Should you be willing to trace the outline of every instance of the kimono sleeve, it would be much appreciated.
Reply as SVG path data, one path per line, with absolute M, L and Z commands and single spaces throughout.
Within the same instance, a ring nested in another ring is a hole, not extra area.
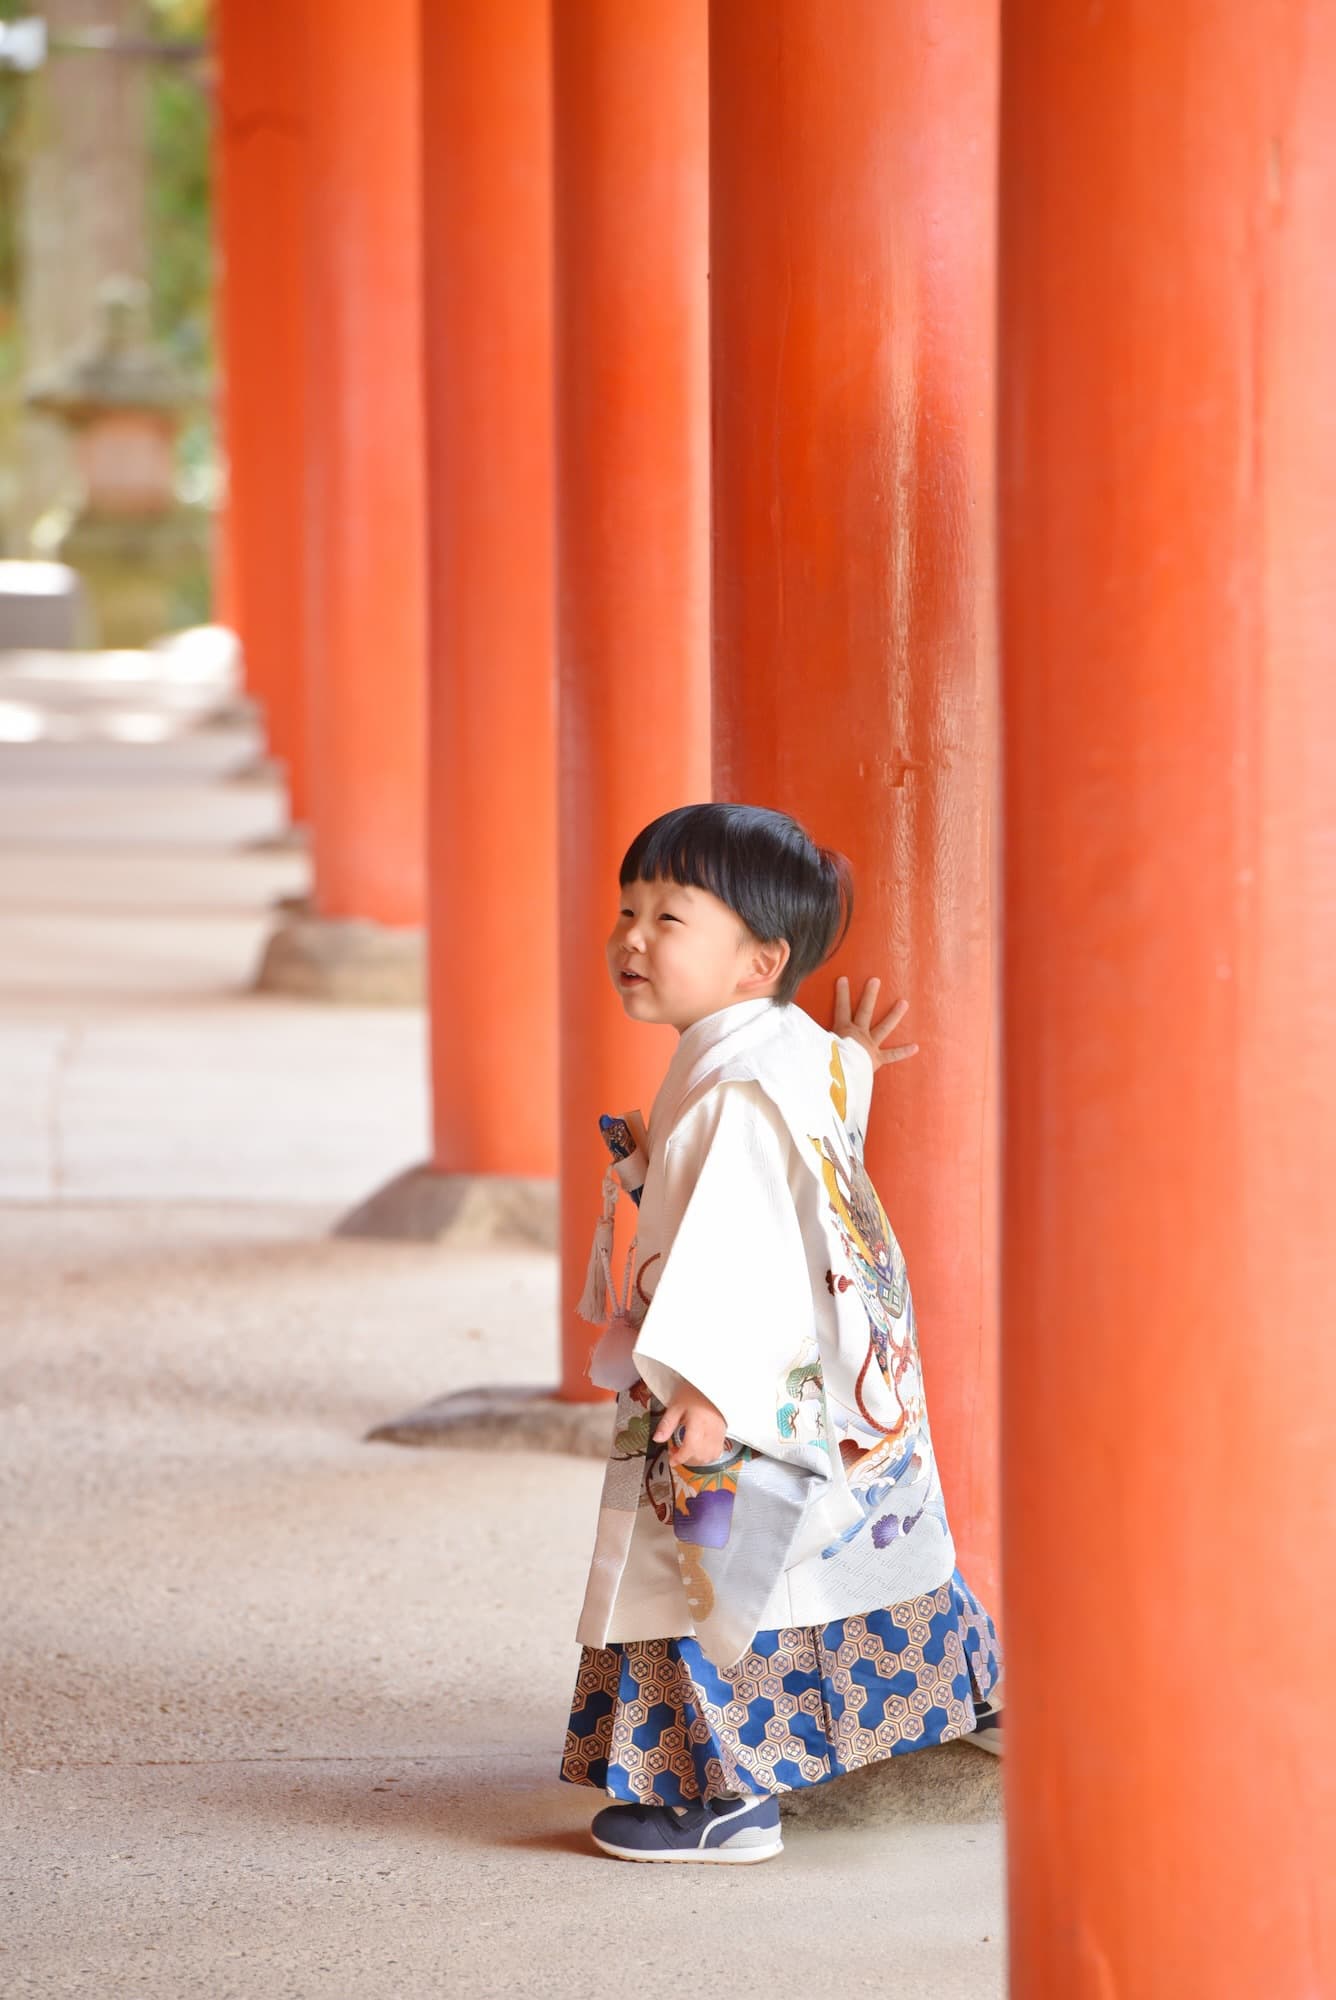
M 799 1215 L 789 1183 L 791 1140 L 764 1091 L 756 1083 L 740 1081 L 715 1085 L 681 1120 L 665 1147 L 663 1201 L 664 1240 L 668 1245 L 635 1346 L 635 1360 L 651 1392 L 666 1405 L 685 1380 L 716 1404 L 732 1439 L 774 1457 L 807 1459 L 812 1453 L 781 1435 L 778 1418 L 788 1373 L 811 1341 L 814 1325 L 810 1269 Z
M 844 1071 L 847 1094 L 847 1120 L 865 1139 L 869 1119 L 875 1068 L 871 1057 L 864 1045 L 852 1037 L 840 1037 L 839 1046 Z

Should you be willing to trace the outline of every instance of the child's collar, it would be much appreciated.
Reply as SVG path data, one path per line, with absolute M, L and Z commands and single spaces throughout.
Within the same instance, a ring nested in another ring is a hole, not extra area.
M 688 1097 L 704 1075 L 714 1071 L 757 1035 L 765 1033 L 779 1006 L 771 997 L 733 1003 L 699 1019 L 683 1032 L 653 1105 L 649 1120 L 651 1148 L 662 1143 L 679 1118 Z

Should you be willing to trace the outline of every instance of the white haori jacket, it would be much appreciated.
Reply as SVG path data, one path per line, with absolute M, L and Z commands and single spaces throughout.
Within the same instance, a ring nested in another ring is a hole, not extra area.
M 590 1362 L 594 1381 L 620 1390 L 592 1565 L 576 1637 L 586 1645 L 695 1634 L 709 1660 L 726 1668 L 748 1651 L 757 1630 L 824 1623 L 938 1590 L 956 1566 L 925 1410 L 913 1308 L 903 1257 L 862 1161 L 874 1066 L 859 1042 L 831 1035 L 797 1007 L 763 1000 L 732 1005 L 694 1024 L 682 1037 L 645 1127 L 636 1113 L 603 1124 L 617 1161 L 605 1185 L 605 1211 L 591 1272 L 606 1261 L 617 1189 L 640 1195 L 632 1284 Z M 651 1432 L 683 1380 L 722 1411 L 728 1433 L 723 1457 L 706 1466 L 672 1466 Z M 583 1310 L 601 1307 L 607 1287 L 593 1282 Z

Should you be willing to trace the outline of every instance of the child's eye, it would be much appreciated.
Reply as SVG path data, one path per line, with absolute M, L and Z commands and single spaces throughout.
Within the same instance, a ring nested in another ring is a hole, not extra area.
M 664 913 L 660 920 L 664 922 L 680 923 L 682 920 L 676 916 Z

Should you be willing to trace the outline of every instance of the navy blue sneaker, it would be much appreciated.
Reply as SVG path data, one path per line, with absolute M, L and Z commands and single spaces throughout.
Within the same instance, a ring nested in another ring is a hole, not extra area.
M 608 1806 L 595 1816 L 590 1830 L 595 1843 L 604 1853 L 627 1861 L 748 1864 L 768 1860 L 783 1851 L 777 1798 L 748 1796 L 692 1803 L 680 1808 L 634 1804 Z
M 1001 1756 L 1004 1748 L 1003 1711 L 989 1702 L 976 1700 L 973 1704 L 975 1715 L 975 1728 L 973 1734 L 963 1740 L 975 1742 L 976 1746 Z

